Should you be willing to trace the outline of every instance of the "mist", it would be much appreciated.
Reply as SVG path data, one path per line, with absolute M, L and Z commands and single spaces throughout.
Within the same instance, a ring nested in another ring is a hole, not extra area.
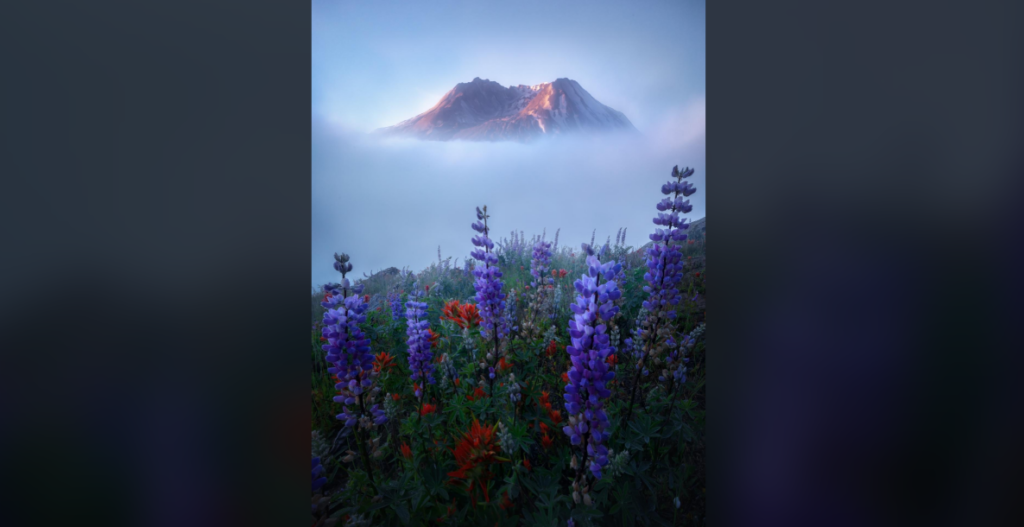
M 350 254 L 356 277 L 390 267 L 407 268 L 416 272 L 437 261 L 439 245 L 442 257 L 458 258 L 460 267 L 471 251 L 476 206 L 488 206 L 492 239 L 509 237 L 512 230 L 522 231 L 528 236 L 545 232 L 549 241 L 560 228 L 559 246 L 576 246 L 590 241 L 593 231 L 601 244 L 623 227 L 627 229 L 626 244 L 638 247 L 649 240 L 662 183 L 668 182 L 673 165 L 695 167 L 691 181 L 699 190 L 690 199 L 694 211 L 686 216 L 692 220 L 705 217 L 705 165 L 704 98 L 700 98 L 664 112 L 661 121 L 646 127 L 639 136 L 612 135 L 547 137 L 528 144 L 509 142 L 441 142 L 379 137 L 313 116 L 312 127 L 312 284 L 317 285 L 339 279 L 332 266 L 335 251 Z

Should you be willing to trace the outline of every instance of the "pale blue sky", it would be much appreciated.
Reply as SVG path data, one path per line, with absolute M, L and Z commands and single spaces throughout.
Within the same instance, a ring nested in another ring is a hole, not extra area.
M 472 209 L 481 203 L 504 204 L 500 232 L 562 228 L 562 243 L 579 244 L 597 227 L 601 239 L 627 225 L 634 243 L 651 228 L 658 188 L 674 164 L 696 166 L 693 218 L 703 217 L 705 60 L 704 1 L 526 1 L 504 2 L 458 1 L 317 1 L 312 1 L 313 283 L 331 280 L 330 255 L 337 250 L 351 253 L 358 276 L 372 268 L 407 265 L 416 271 L 435 259 L 438 243 L 446 255 L 464 256 L 470 249 Z M 428 109 L 458 82 L 468 82 L 478 76 L 506 85 L 546 83 L 563 76 L 576 80 L 599 101 L 624 113 L 647 138 L 643 144 L 603 145 L 577 141 L 556 145 L 408 142 L 383 145 L 364 138 L 363 133 L 407 119 Z M 574 193 L 583 177 L 595 178 L 619 189 L 609 194 L 589 190 L 575 198 L 605 203 L 615 214 L 608 218 L 575 215 Z M 400 225 L 410 219 L 404 214 L 377 221 L 344 217 L 356 211 L 381 212 L 394 209 L 419 211 L 415 235 Z M 517 192 L 516 179 L 544 181 L 543 195 Z M 410 194 L 395 186 L 401 181 L 418 191 Z M 399 177 L 404 170 L 417 171 L 417 178 Z

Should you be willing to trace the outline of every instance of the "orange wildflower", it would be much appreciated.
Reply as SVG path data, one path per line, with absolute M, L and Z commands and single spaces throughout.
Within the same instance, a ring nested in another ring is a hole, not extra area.
M 420 415 L 427 415 L 425 414 L 435 413 L 437 409 L 436 405 L 433 405 L 428 403 L 424 403 L 420 412 Z
M 436 347 L 437 342 L 439 339 L 440 335 L 434 332 L 433 330 L 428 328 L 429 338 L 430 343 L 432 348 Z
M 546 432 L 542 435 L 541 439 L 541 443 L 544 449 L 546 449 L 550 448 L 553 444 L 553 440 Z
M 402 456 L 406 458 L 407 459 L 411 459 L 412 457 L 412 453 L 411 449 L 408 444 L 404 443 L 402 443 L 400 449 Z
M 375 356 L 374 369 L 375 372 L 387 372 L 396 366 L 393 356 L 385 352 L 381 352 Z
M 606 360 L 607 364 L 614 366 L 618 363 L 617 355 L 613 353 L 608 356 Z
M 400 394 L 399 394 L 395 393 L 397 394 L 392 394 L 392 398 L 395 402 L 396 401 L 400 400 Z
M 561 378 L 563 382 L 568 383 L 569 381 L 568 377 L 567 372 L 563 372 Z
M 453 322 L 463 329 L 477 326 L 480 321 L 480 315 L 477 306 L 469 303 L 460 305 L 458 300 L 453 300 L 446 303 L 442 311 L 441 319 L 449 320 Z
M 485 502 L 489 502 L 487 483 L 494 476 L 488 469 L 491 464 L 495 462 L 496 452 L 494 444 L 494 428 L 481 425 L 475 418 L 469 432 L 463 434 L 462 440 L 453 451 L 458 469 L 447 474 L 450 478 L 466 480 L 468 492 L 472 503 L 478 501 L 474 496 L 473 488 L 475 484 L 483 493 Z
M 549 411 L 549 416 L 554 424 L 557 425 L 561 423 L 562 419 L 561 413 L 558 409 Z
M 542 432 L 546 434 L 548 431 L 550 427 L 544 423 L 542 421 L 540 424 L 540 428 L 542 431 Z
M 499 360 L 498 365 L 498 370 L 501 372 L 505 371 L 512 368 L 514 364 L 507 362 L 506 363 L 505 357 L 501 357 Z
M 529 459 L 525 459 L 524 457 L 523 464 L 526 468 L 528 471 L 532 470 L 532 467 L 529 461 Z

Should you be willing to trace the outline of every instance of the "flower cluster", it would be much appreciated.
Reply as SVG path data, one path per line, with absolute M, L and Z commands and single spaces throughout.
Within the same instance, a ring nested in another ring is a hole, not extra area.
M 670 181 L 663 185 L 661 190 L 666 197 L 657 204 L 658 216 L 653 220 L 654 224 L 665 228 L 656 228 L 655 233 L 650 235 L 653 245 L 647 250 L 646 263 L 648 271 L 643 277 L 647 283 L 643 290 L 650 295 L 641 307 L 649 313 L 640 324 L 639 341 L 640 352 L 637 364 L 638 371 L 634 381 L 634 387 L 627 412 L 627 421 L 631 414 L 634 396 L 640 375 L 647 376 L 650 372 L 645 361 L 652 357 L 656 365 L 660 363 L 659 355 L 669 349 L 668 341 L 673 335 L 671 320 L 676 316 L 675 306 L 682 302 L 682 294 L 679 288 L 682 280 L 685 264 L 679 244 L 687 239 L 686 229 L 690 226 L 679 216 L 693 211 L 689 201 L 684 199 L 697 191 L 688 181 L 682 181 L 695 173 L 691 167 L 680 171 L 676 165 L 671 172 L 675 181 Z
M 462 439 L 453 451 L 456 463 L 458 466 L 457 470 L 448 473 L 449 478 L 467 480 L 467 491 L 470 495 L 471 502 L 475 504 L 477 500 L 474 494 L 474 485 L 483 493 L 484 501 L 489 502 L 487 483 L 493 476 L 488 467 L 495 462 L 494 428 L 481 425 L 475 418 L 469 432 L 464 433 Z
M 372 390 L 377 374 L 373 369 L 374 357 L 370 349 L 369 342 L 358 325 L 365 322 L 367 305 L 364 298 L 360 296 L 362 285 L 352 287 L 345 274 L 353 268 L 347 254 L 335 255 L 335 268 L 342 272 L 342 284 L 325 284 L 326 300 L 320 304 L 324 307 L 322 337 L 328 342 L 321 347 L 326 353 L 326 359 L 332 366 L 327 369 L 337 381 L 336 388 L 339 393 L 333 400 L 344 405 L 342 413 L 336 417 L 344 421 L 346 428 L 354 426 L 363 417 L 363 426 L 370 427 L 369 418 L 377 425 L 383 424 L 387 418 L 376 403 L 366 412 L 366 399 L 372 398 Z
M 516 381 L 515 374 L 513 373 L 509 375 L 509 396 L 512 402 L 515 403 L 521 401 L 522 397 L 521 392 L 521 388 L 520 384 Z
M 689 358 L 685 357 L 686 353 L 693 348 L 695 341 L 690 335 L 684 335 L 680 342 L 676 343 L 671 337 L 666 340 L 666 345 L 670 350 L 664 360 L 666 367 L 662 369 L 658 379 L 660 382 L 664 382 L 671 378 L 676 383 L 685 383 L 687 369 L 685 365 L 689 362 Z
M 608 419 L 601 401 L 609 396 L 610 392 L 605 386 L 615 375 L 606 362 L 607 356 L 612 352 L 605 322 L 613 318 L 619 309 L 613 302 L 621 296 L 616 283 L 612 278 L 622 267 L 614 262 L 600 263 L 595 256 L 587 256 L 588 273 L 574 283 L 579 294 L 575 303 L 570 306 L 575 316 L 569 323 L 571 346 L 566 347 L 573 363 L 567 373 L 569 381 L 565 388 L 566 409 L 569 414 L 569 425 L 562 428 L 574 446 L 586 442 L 586 455 L 592 458 L 590 469 L 596 479 L 601 477 L 601 467 L 607 464 L 607 449 L 602 444 L 608 435 L 607 431 Z
M 380 373 L 387 373 L 396 366 L 393 356 L 386 352 L 380 352 L 375 356 L 374 371 Z
M 476 248 L 471 252 L 471 256 L 484 264 L 474 269 L 476 298 L 481 320 L 481 335 L 485 342 L 494 342 L 494 349 L 486 354 L 488 371 L 490 379 L 494 378 L 493 364 L 501 353 L 501 341 L 505 336 L 507 328 L 503 314 L 506 308 L 505 295 L 502 291 L 503 282 L 501 281 L 502 273 L 498 267 L 498 257 L 492 250 L 495 244 L 488 236 L 489 230 L 487 223 L 486 205 L 482 210 L 478 207 L 476 211 L 478 221 L 472 224 L 472 228 L 480 234 L 473 237 L 472 242 Z
M 539 401 L 539 405 L 546 410 L 547 413 L 554 425 L 560 424 L 562 420 L 561 411 L 553 409 L 552 404 L 549 400 L 550 393 L 546 391 L 542 391 L 542 395 Z M 546 426 L 544 426 L 545 432 L 546 430 Z
M 514 453 L 517 447 L 516 441 L 508 428 L 503 422 L 499 422 L 498 425 L 499 430 L 497 434 L 500 448 L 502 452 L 510 455 Z
M 410 299 L 406 304 L 407 333 L 408 337 L 408 361 L 411 372 L 411 379 L 434 384 L 433 372 L 434 368 L 431 349 L 431 335 L 429 329 L 429 321 L 425 319 L 428 307 L 426 303 L 416 301 L 417 294 L 410 294 Z M 423 393 L 418 384 L 414 394 L 418 398 L 422 398 Z
M 458 300 L 451 300 L 444 305 L 440 319 L 452 321 L 462 329 L 466 329 L 476 327 L 480 322 L 480 314 L 476 305 L 468 303 L 464 304 L 460 304 Z
M 647 251 L 647 262 L 648 271 L 643 278 L 649 283 L 643 289 L 650 294 L 649 299 L 643 302 L 643 307 L 657 317 L 668 319 L 676 317 L 674 307 L 683 299 L 677 287 L 682 278 L 684 265 L 681 261 L 682 254 L 677 243 L 685 241 L 687 237 L 686 230 L 689 226 L 680 216 L 693 210 L 688 200 L 682 199 L 693 194 L 696 190 L 688 181 L 681 181 L 694 173 L 693 169 L 680 170 L 674 166 L 672 175 L 677 181 L 665 183 L 662 188 L 662 194 L 670 195 L 657 204 L 658 216 L 652 221 L 657 225 L 665 227 L 655 229 L 655 233 L 650 235 L 653 245 Z M 649 334 L 644 338 L 652 339 L 655 335 Z M 654 329 L 644 330 L 650 334 Z
M 403 312 L 403 304 L 401 301 L 401 295 L 397 292 L 390 292 L 387 297 L 392 315 L 392 320 L 396 322 L 402 319 Z
M 552 254 L 551 247 L 551 242 L 537 241 L 533 247 L 530 273 L 534 279 L 530 285 L 535 288 L 541 288 L 546 284 L 551 283 L 551 279 L 546 275 L 550 269 L 550 262 Z

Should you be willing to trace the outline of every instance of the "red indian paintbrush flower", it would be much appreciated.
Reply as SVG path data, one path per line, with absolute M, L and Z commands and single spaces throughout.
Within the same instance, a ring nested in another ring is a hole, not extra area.
M 437 407 L 435 405 L 427 403 L 424 403 L 419 415 L 424 415 L 436 412 Z
M 551 404 L 549 400 L 550 393 L 546 391 L 542 391 L 542 395 L 539 400 L 539 405 L 551 411 Z
M 442 310 L 442 314 L 440 318 L 443 320 L 450 320 L 458 324 L 459 322 L 458 318 L 459 304 L 459 300 L 453 300 L 446 302 Z
M 375 356 L 374 367 L 374 372 L 387 372 L 395 367 L 394 358 L 386 352 L 381 352 Z
M 453 451 L 458 469 L 447 474 L 450 478 L 467 480 L 467 491 L 470 495 L 471 501 L 475 507 L 474 484 L 483 493 L 484 501 L 489 502 L 487 484 L 493 475 L 488 469 L 490 465 L 497 461 L 494 440 L 495 427 L 482 426 L 475 418 L 469 432 L 463 434 L 463 438 Z
M 400 449 L 402 456 L 406 458 L 407 459 L 411 459 L 412 457 L 412 453 L 411 449 L 408 444 L 404 443 L 403 442 L 400 448 Z
M 558 348 L 556 340 L 551 340 L 545 351 L 548 357 L 554 357 L 557 352 L 557 348 Z
M 550 448 L 553 444 L 553 439 L 549 436 L 547 432 L 545 431 L 541 438 L 541 443 L 543 448 L 546 449 Z
M 428 328 L 429 340 L 431 347 L 433 348 L 437 346 L 437 343 L 440 337 L 440 335 L 436 333 L 431 329 Z
M 480 322 L 480 315 L 476 305 L 472 304 L 459 304 L 458 300 L 453 300 L 446 303 L 442 311 L 441 319 L 449 320 L 453 322 L 463 329 L 477 326 Z
M 474 390 L 473 394 L 467 396 L 467 400 L 472 401 L 478 400 L 487 396 L 486 392 L 482 390 L 478 385 Z

